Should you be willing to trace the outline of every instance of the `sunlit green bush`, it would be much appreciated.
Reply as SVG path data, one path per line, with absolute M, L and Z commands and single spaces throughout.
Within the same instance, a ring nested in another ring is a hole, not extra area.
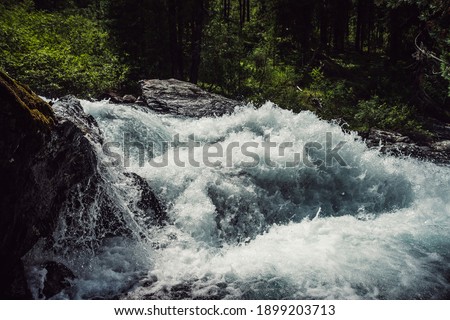
M 110 48 L 108 32 L 99 23 L 81 15 L 69 12 L 56 12 L 52 13 L 32 10 L 25 5 L 19 5 L 7 8 L 0 4 L 0 67 L 17 79 L 29 85 L 40 94 L 54 96 L 70 93 L 81 95 L 91 95 L 116 87 L 123 79 L 127 70 L 120 62 L 118 57 Z
M 358 124 L 358 129 L 361 131 L 366 131 L 372 128 L 379 128 L 392 130 L 407 134 L 419 135 L 424 136 L 428 136 L 429 134 L 415 117 L 416 112 L 413 107 L 403 104 L 391 104 L 381 101 L 379 97 L 375 96 L 368 100 L 360 101 L 357 106 L 357 112 L 355 115 L 355 119 Z

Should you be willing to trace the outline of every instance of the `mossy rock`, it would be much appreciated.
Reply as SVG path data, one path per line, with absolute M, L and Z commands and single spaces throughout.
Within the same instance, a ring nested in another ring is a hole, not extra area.
M 0 113 L 7 116 L 14 117 L 17 126 L 26 126 L 23 128 L 49 131 L 55 123 L 55 116 L 49 104 L 47 103 L 38 96 L 28 87 L 12 79 L 4 72 L 0 70 L 0 96 L 2 99 Z
M 51 232 L 57 214 L 47 210 L 39 210 L 39 203 L 46 203 L 52 200 L 43 192 L 47 189 L 42 188 L 44 173 L 52 169 L 45 163 L 45 159 L 40 160 L 39 155 L 51 139 L 56 123 L 56 118 L 50 106 L 27 87 L 17 82 L 0 70 L 0 151 L 0 180 L 3 186 L 0 196 L 0 261 L 0 298 L 10 298 L 21 299 L 29 296 L 22 265 L 20 258 L 33 246 L 41 235 Z M 17 268 L 22 267 L 22 272 Z

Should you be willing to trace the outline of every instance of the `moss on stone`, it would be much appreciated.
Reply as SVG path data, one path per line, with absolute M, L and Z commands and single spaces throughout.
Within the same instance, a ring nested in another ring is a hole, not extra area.
M 55 122 L 55 116 L 52 109 L 48 103 L 47 103 L 34 93 L 29 87 L 18 82 L 11 78 L 4 72 L 0 70 L 0 114 L 12 117 L 18 122 L 17 125 L 25 125 L 35 129 L 47 131 L 51 129 Z

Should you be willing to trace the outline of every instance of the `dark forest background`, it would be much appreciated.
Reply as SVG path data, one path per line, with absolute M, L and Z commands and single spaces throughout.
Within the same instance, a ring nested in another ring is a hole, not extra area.
M 326 119 L 337 119 L 352 129 L 366 131 L 374 127 L 423 136 L 432 136 L 426 124 L 437 119 L 448 122 L 450 118 L 450 3 L 446 0 L 74 0 L 62 1 L 54 0 L 16 1 L 0 0 L 0 68 L 31 87 L 40 94 L 55 97 L 70 93 L 83 97 L 93 97 L 110 90 L 126 93 L 137 92 L 137 80 L 153 78 L 175 78 L 196 83 L 205 89 L 231 97 L 259 103 L 270 100 L 292 111 L 311 110 Z

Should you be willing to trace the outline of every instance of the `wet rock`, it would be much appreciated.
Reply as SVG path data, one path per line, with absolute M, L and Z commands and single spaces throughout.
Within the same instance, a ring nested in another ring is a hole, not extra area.
M 430 161 L 439 164 L 450 164 L 450 140 L 434 141 L 430 139 L 414 139 L 396 132 L 383 130 L 371 129 L 369 133 L 363 136 L 368 146 L 372 148 L 379 148 L 382 153 L 398 156 L 409 156 L 423 160 Z M 435 132 L 436 136 L 448 136 L 443 128 L 439 132 Z
M 379 146 L 380 142 L 380 140 L 383 145 L 390 145 L 398 143 L 410 143 L 411 139 L 408 137 L 396 132 L 375 129 L 371 129 L 367 137 L 366 141 L 369 147 L 374 147 Z
M 141 105 L 145 106 L 146 104 L 146 103 L 143 97 L 141 96 L 140 96 L 136 99 L 135 104 L 140 105 Z
M 99 100 L 108 100 L 112 103 L 121 104 L 129 104 L 136 103 L 137 98 L 134 96 L 130 94 L 123 95 L 123 96 L 117 93 L 112 91 L 107 91 L 109 92 L 104 93 L 99 96 L 98 97 Z
M 191 117 L 218 116 L 232 113 L 235 107 L 239 105 L 238 101 L 232 100 L 219 95 L 210 93 L 205 91 L 194 84 L 173 79 L 165 80 L 143 80 L 139 82 L 142 90 L 142 96 L 149 108 L 158 112 Z
M 30 297 L 23 271 L 22 258 L 36 243 L 41 238 L 47 238 L 47 247 L 53 247 L 57 250 L 70 252 L 74 247 L 86 247 L 93 248 L 106 237 L 118 235 L 129 235 L 130 231 L 126 226 L 121 208 L 115 206 L 114 201 L 115 195 L 108 183 L 101 176 L 102 166 L 97 157 L 96 150 L 102 143 L 101 133 L 94 118 L 84 113 L 78 100 L 71 95 L 58 100 L 51 106 L 42 100 L 28 88 L 13 80 L 4 73 L 0 73 L 0 99 L 2 103 L 0 111 L 0 180 L 2 184 L 0 200 L 0 298 L 18 299 Z M 146 202 L 151 202 L 152 198 L 148 191 L 142 191 Z
M 123 103 L 123 101 L 122 96 L 117 93 L 112 91 L 109 91 L 104 93 L 99 96 L 98 97 L 99 100 L 108 100 L 113 103 Z
M 171 299 L 177 300 L 190 299 L 192 298 L 192 284 L 188 282 L 184 282 L 175 285 L 171 287 L 170 292 Z
M 141 285 L 143 286 L 141 287 L 150 287 L 154 285 L 158 280 L 158 278 L 154 275 L 149 276 L 147 279 L 146 279 L 142 281 Z
M 125 103 L 135 103 L 137 99 L 137 98 L 132 95 L 131 95 L 127 94 L 129 95 L 124 95 L 122 98 L 122 102 Z
M 231 293 L 228 289 L 228 284 L 224 282 L 220 282 L 215 284 L 208 283 L 207 281 L 203 281 L 199 279 L 177 283 L 171 286 L 167 285 L 160 288 L 157 292 L 145 294 L 141 296 L 141 299 L 148 300 L 221 300 Z M 151 281 L 148 286 L 144 281 L 141 285 L 144 288 L 151 288 L 156 282 Z M 126 299 L 129 297 L 125 296 L 122 298 Z
M 0 116 L 0 178 L 2 185 L 0 197 L 0 298 L 12 298 L 17 299 L 29 297 L 23 275 L 20 258 L 34 245 L 38 238 L 49 233 L 57 218 L 57 210 L 53 210 L 57 205 L 53 198 L 46 198 L 45 190 L 48 186 L 45 181 L 41 181 L 35 174 L 34 168 L 40 161 L 37 156 L 40 151 L 51 139 L 51 133 L 55 126 L 56 119 L 51 107 L 28 88 L 12 79 L 4 73 L 0 71 L 0 99 L 1 103 Z
M 161 226 L 166 222 L 167 218 L 167 214 L 165 208 L 156 196 L 154 192 L 149 185 L 145 179 L 138 175 L 129 171 L 128 173 L 124 173 L 126 176 L 132 179 L 132 183 L 139 193 L 139 197 L 136 199 L 132 199 L 130 209 L 133 211 L 134 215 L 140 217 L 143 221 L 144 225 L 150 226 L 154 225 Z
M 52 246 L 67 250 L 86 247 L 93 250 L 105 237 L 131 234 L 123 217 L 121 208 L 117 208 L 114 201 L 115 195 L 111 188 L 102 177 L 101 172 L 104 168 L 97 158 L 96 149 L 100 148 L 103 141 L 100 130 L 94 118 L 84 113 L 79 100 L 72 96 L 65 96 L 52 105 L 59 123 L 55 128 L 52 141 L 40 152 L 44 164 L 49 166 L 53 169 L 44 171 L 46 175 L 42 178 L 52 181 L 56 179 L 54 186 L 60 180 L 64 182 L 62 186 L 50 190 L 59 196 L 61 204 L 58 210 L 60 214 L 56 231 L 49 239 L 48 246 Z
M 100 130 L 94 118 L 84 113 L 79 101 L 74 96 L 68 96 L 60 99 L 52 106 L 59 121 L 57 131 L 62 140 L 71 143 L 59 144 L 57 138 L 47 150 L 51 150 L 55 155 L 46 155 L 46 159 L 59 159 L 52 165 L 59 168 L 70 181 L 70 186 L 59 191 L 64 201 L 60 211 L 60 215 L 56 229 L 50 238 L 48 246 L 58 249 L 61 255 L 75 248 L 94 250 L 107 238 L 119 236 L 132 237 L 142 236 L 129 228 L 137 222 L 145 230 L 152 226 L 162 226 L 167 218 L 165 209 L 145 179 L 134 173 L 118 174 L 111 176 L 106 166 L 99 161 L 96 151 L 100 149 L 103 142 Z M 136 197 L 122 200 L 128 203 L 129 213 L 119 199 L 121 193 L 119 189 L 125 186 L 129 191 L 134 190 Z M 61 157 L 55 156 L 62 155 L 63 162 L 59 161 Z M 132 224 L 130 219 L 135 220 Z
M 54 111 L 58 121 L 58 125 L 60 126 L 68 123 L 72 127 L 74 131 L 79 131 L 80 136 L 79 139 L 86 138 L 95 143 L 102 143 L 101 132 L 96 121 L 92 116 L 85 113 L 84 112 L 79 100 L 75 96 L 69 95 L 59 99 L 52 104 L 52 108 Z
M 2 292 L 1 293 L 1 299 L 31 299 L 32 297 L 28 287 L 27 278 L 26 280 L 24 265 L 22 261 L 18 259 L 13 260 L 15 261 L 2 261 L 2 272 L 7 272 L 4 274 L 2 273 L 2 277 L 3 277 L 1 285 Z M 7 283 L 7 292 L 4 287 L 5 283 L 4 278 L 9 280 Z M 5 270 L 4 267 L 8 265 L 11 266 Z
M 48 261 L 43 264 L 43 268 L 47 270 L 44 282 L 43 293 L 46 299 L 51 298 L 71 286 L 70 280 L 76 279 L 74 273 L 68 268 L 64 264 L 53 261 Z
M 432 144 L 433 149 L 440 151 L 447 152 L 449 152 L 450 150 L 450 140 L 446 140 L 442 141 L 439 141 L 435 143 Z

